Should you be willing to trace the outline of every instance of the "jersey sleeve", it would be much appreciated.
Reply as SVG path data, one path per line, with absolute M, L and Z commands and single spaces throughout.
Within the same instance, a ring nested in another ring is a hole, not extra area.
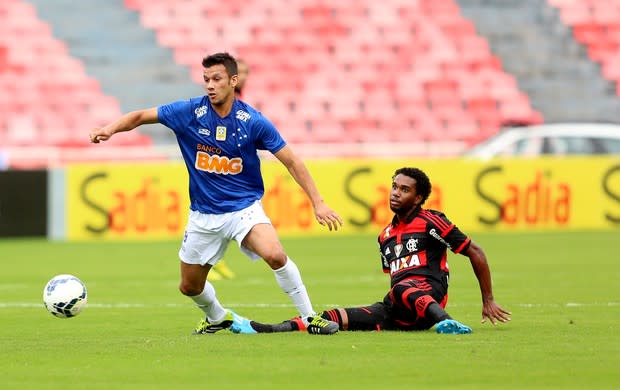
M 255 124 L 257 133 L 256 145 L 257 149 L 267 150 L 273 154 L 274 154 L 283 148 L 286 144 L 283 138 L 271 121 L 270 121 L 259 112 Z
M 456 254 L 466 251 L 472 240 L 466 235 L 442 213 L 437 211 L 428 210 L 424 213 L 424 217 L 427 221 L 427 230 L 428 234 L 443 244 Z
M 192 107 L 191 100 L 182 100 L 163 105 L 158 107 L 158 121 L 172 130 L 177 134 L 181 134 L 186 131 L 193 117 L 192 114 Z

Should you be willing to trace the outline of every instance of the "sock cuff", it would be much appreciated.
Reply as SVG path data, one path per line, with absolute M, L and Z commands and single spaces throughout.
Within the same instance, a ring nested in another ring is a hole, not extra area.
M 273 270 L 276 273 L 281 274 L 286 272 L 290 265 L 291 266 L 296 267 L 296 264 L 292 261 L 294 260 L 290 259 L 287 255 L 287 262 L 281 267 L 277 269 Z

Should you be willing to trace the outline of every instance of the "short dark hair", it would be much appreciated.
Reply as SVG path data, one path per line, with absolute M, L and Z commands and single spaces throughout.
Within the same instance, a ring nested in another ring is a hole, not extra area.
M 238 74 L 237 62 L 233 56 L 226 52 L 212 54 L 203 58 L 202 62 L 202 66 L 205 68 L 220 64 L 224 66 L 226 70 L 229 77 L 233 76 Z
M 416 181 L 416 193 L 422 196 L 422 200 L 420 205 L 423 205 L 430 195 L 432 191 L 432 186 L 429 177 L 421 169 L 410 167 L 402 167 L 404 168 L 397 169 L 392 178 L 393 180 L 397 175 L 402 174 L 411 178 Z

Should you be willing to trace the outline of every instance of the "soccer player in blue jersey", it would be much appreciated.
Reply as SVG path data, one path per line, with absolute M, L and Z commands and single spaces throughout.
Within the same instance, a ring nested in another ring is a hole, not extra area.
M 491 276 L 486 257 L 482 249 L 456 227 L 442 212 L 421 208 L 431 192 L 431 182 L 421 169 L 405 167 L 397 170 L 394 174 L 390 196 L 390 208 L 395 214 L 392 222 L 383 229 L 378 238 L 383 272 L 390 274 L 391 288 L 382 301 L 363 307 L 337 308 L 325 311 L 320 315 L 325 319 L 338 323 L 341 330 L 425 330 L 435 326 L 436 333 L 463 334 L 472 332 L 471 328 L 455 320 L 445 311 L 448 295 L 448 276 L 447 249 L 468 257 L 478 280 L 482 298 L 482 322 L 489 320 L 493 323 L 510 321 L 510 314 L 495 302 L 492 289 Z M 251 334 L 306 330 L 311 333 L 316 330 L 297 318 L 276 324 L 266 324 L 248 320 L 235 314 L 231 328 L 232 332 Z
M 96 143 L 107 140 L 115 134 L 131 130 L 143 124 L 162 123 L 174 132 L 189 174 L 190 215 L 179 254 L 181 265 L 180 291 L 192 299 L 206 315 L 195 330 L 195 334 L 213 333 L 230 327 L 233 321 L 233 313 L 223 307 L 216 297 L 215 289 L 207 280 L 208 272 L 222 257 L 230 241 L 236 240 L 242 252 L 252 259 L 262 258 L 273 270 L 278 284 L 290 298 L 307 326 L 321 334 L 337 333 L 338 325 L 323 319 L 315 313 L 297 266 L 287 255 L 261 203 L 264 187 L 257 150 L 268 150 L 283 164 L 311 201 L 317 222 L 332 231 L 342 225 L 342 218 L 324 202 L 311 175 L 303 162 L 293 151 L 270 121 L 249 105 L 235 98 L 234 90 L 238 80 L 237 62 L 229 53 L 218 53 L 205 57 L 202 62 L 206 95 L 146 109 L 130 112 L 104 127 L 93 129 L 90 134 L 91 142 Z
M 208 275 L 208 280 L 213 281 L 223 279 L 230 279 L 234 278 L 234 273 L 225 260 L 221 258 L 212 268 Z M 236 59 L 238 74 L 237 84 L 235 86 L 234 90 L 236 98 L 241 99 L 243 98 L 243 91 L 249 72 L 249 66 L 245 61 L 237 57 Z

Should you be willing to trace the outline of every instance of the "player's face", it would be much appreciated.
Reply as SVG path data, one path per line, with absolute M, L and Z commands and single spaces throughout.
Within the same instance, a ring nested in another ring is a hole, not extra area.
M 390 194 L 390 209 L 396 214 L 405 214 L 418 205 L 422 201 L 422 196 L 417 194 L 416 187 L 416 180 L 408 176 L 401 174 L 399 174 L 394 177 Z
M 218 64 L 204 69 L 203 72 L 203 77 L 205 84 L 205 89 L 210 101 L 214 105 L 221 105 L 231 99 L 234 92 L 234 88 L 237 82 L 238 76 L 236 75 L 229 77 L 225 67 L 223 64 Z

